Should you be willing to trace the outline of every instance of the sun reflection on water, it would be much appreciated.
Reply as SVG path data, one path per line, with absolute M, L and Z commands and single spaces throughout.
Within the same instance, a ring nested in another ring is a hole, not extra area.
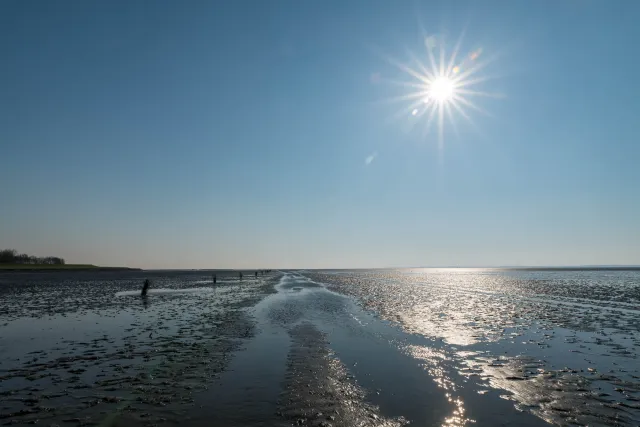
M 446 418 L 445 419 L 442 425 L 443 427 L 447 426 L 452 427 L 461 427 L 471 423 L 475 423 L 475 420 L 470 419 L 465 416 L 465 412 L 464 403 L 461 398 L 452 398 L 448 392 L 447 394 L 448 401 L 454 403 L 455 408 L 451 416 Z
M 429 375 L 440 388 L 447 391 L 445 395 L 448 401 L 452 404 L 453 409 L 450 415 L 443 420 L 442 427 L 463 427 L 476 421 L 466 416 L 465 411 L 464 402 L 461 397 L 456 395 L 457 389 L 456 383 L 453 380 L 442 362 L 450 358 L 444 351 L 437 349 L 423 346 L 409 345 L 404 348 L 405 352 L 416 359 L 421 361 L 425 370 L 429 373 Z
M 315 273 L 314 279 L 329 284 L 330 289 L 353 296 L 381 317 L 397 324 L 407 333 L 419 335 L 430 341 L 432 345 L 402 348 L 411 356 L 418 360 L 440 388 L 451 394 L 454 401 L 462 392 L 463 384 L 476 384 L 480 396 L 496 389 L 519 410 L 531 413 L 549 422 L 560 424 L 568 419 L 584 425 L 603 425 L 614 420 L 619 425 L 640 425 L 640 372 L 637 357 L 640 346 L 640 299 L 637 292 L 640 281 L 639 272 L 547 271 L 512 271 L 496 269 L 399 269 L 364 272 L 342 272 L 334 275 Z M 461 412 L 463 419 L 469 418 L 471 401 L 463 394 L 466 412 Z M 457 423 L 453 405 L 447 415 Z

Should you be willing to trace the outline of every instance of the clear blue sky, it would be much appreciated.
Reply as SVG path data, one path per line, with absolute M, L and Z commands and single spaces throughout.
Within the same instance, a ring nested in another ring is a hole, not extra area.
M 640 165 L 639 2 L 571 1 L 309 1 L 39 1 L 3 0 L 0 9 L 0 245 L 39 255 L 59 255 L 71 262 L 163 268 L 339 267 L 623 264 L 640 264 Z M 408 93 L 405 87 L 389 84 L 387 79 L 412 79 L 387 61 L 386 54 L 408 64 L 408 50 L 427 62 L 424 35 L 438 38 L 450 49 L 465 28 L 461 54 L 482 50 L 481 60 L 491 60 L 475 77 L 492 77 L 473 89 L 505 94 L 504 98 L 469 97 L 489 115 L 465 107 L 475 127 L 454 110 L 455 127 L 446 121 L 442 148 L 433 129 L 427 134 L 410 127 L 411 115 L 394 116 L 409 104 L 380 102 Z

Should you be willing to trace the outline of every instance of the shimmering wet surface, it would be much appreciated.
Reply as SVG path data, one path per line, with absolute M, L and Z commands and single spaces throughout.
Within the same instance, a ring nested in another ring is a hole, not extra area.
M 489 391 L 503 390 L 502 398 L 513 401 L 516 407 L 553 423 L 587 425 L 637 425 L 640 421 L 640 271 L 497 271 L 481 270 L 415 270 L 317 272 L 306 274 L 317 281 L 327 283 L 330 289 L 355 297 L 363 306 L 400 325 L 406 332 L 430 338 L 440 345 L 421 346 L 409 345 L 404 350 L 423 363 L 432 376 L 442 378 L 441 388 L 448 390 L 458 385 L 439 373 L 443 366 L 449 365 L 472 383 Z
M 137 295 L 143 276 L 22 276 L 23 283 L 15 284 L 16 276 L 0 276 L 0 395 L 0 424 L 96 425 L 355 426 L 446 426 L 639 425 L 640 374 L 639 369 L 640 273 L 631 271 L 593 271 L 381 270 L 377 271 L 290 272 L 258 278 L 221 277 L 215 287 L 203 273 L 154 273 L 152 290 L 146 300 Z
M 258 332 L 243 354 L 237 357 L 221 378 L 222 382 L 203 394 L 199 401 L 213 404 L 211 412 L 203 417 L 220 425 L 398 426 L 409 424 L 421 426 L 444 425 L 508 425 L 539 426 L 547 424 L 533 415 L 517 410 L 511 402 L 500 398 L 497 392 L 487 395 L 479 395 L 480 388 L 469 384 L 468 378 L 458 372 L 449 359 L 438 360 L 437 370 L 425 370 L 425 362 L 408 351 L 408 347 L 442 349 L 442 343 L 423 336 L 408 334 L 393 324 L 380 319 L 359 307 L 352 299 L 331 291 L 300 274 L 288 273 L 276 288 L 278 292 L 268 297 L 251 310 L 257 321 Z M 199 425 L 207 424 L 196 416 L 192 421 Z M 224 402 L 223 408 L 236 410 L 221 410 L 214 402 Z M 249 377 L 239 372 L 252 372 Z

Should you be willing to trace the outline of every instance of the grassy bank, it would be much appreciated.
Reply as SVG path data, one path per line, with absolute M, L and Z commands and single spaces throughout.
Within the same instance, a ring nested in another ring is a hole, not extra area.
M 104 267 L 87 264 L 64 264 L 60 265 L 40 264 L 0 264 L 0 271 L 54 271 L 61 270 L 65 271 L 72 270 L 139 270 L 139 269 L 120 267 Z

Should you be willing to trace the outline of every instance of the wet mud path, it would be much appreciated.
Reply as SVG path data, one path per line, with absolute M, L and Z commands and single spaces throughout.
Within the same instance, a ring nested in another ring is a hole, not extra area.
M 348 297 L 333 292 L 301 275 L 288 272 L 276 287 L 277 293 L 266 298 L 250 311 L 256 320 L 258 332 L 233 361 L 217 383 L 197 398 L 197 403 L 202 412 L 189 420 L 195 425 L 204 425 L 212 421 L 213 425 L 246 426 L 289 425 L 332 426 L 400 426 L 409 424 L 419 426 L 511 425 L 540 426 L 549 424 L 529 413 L 517 410 L 511 402 L 500 398 L 498 392 L 480 388 L 458 373 L 446 357 L 441 358 L 432 366 L 411 352 L 419 348 L 438 348 L 439 344 L 417 335 L 407 334 L 399 328 L 364 311 Z

